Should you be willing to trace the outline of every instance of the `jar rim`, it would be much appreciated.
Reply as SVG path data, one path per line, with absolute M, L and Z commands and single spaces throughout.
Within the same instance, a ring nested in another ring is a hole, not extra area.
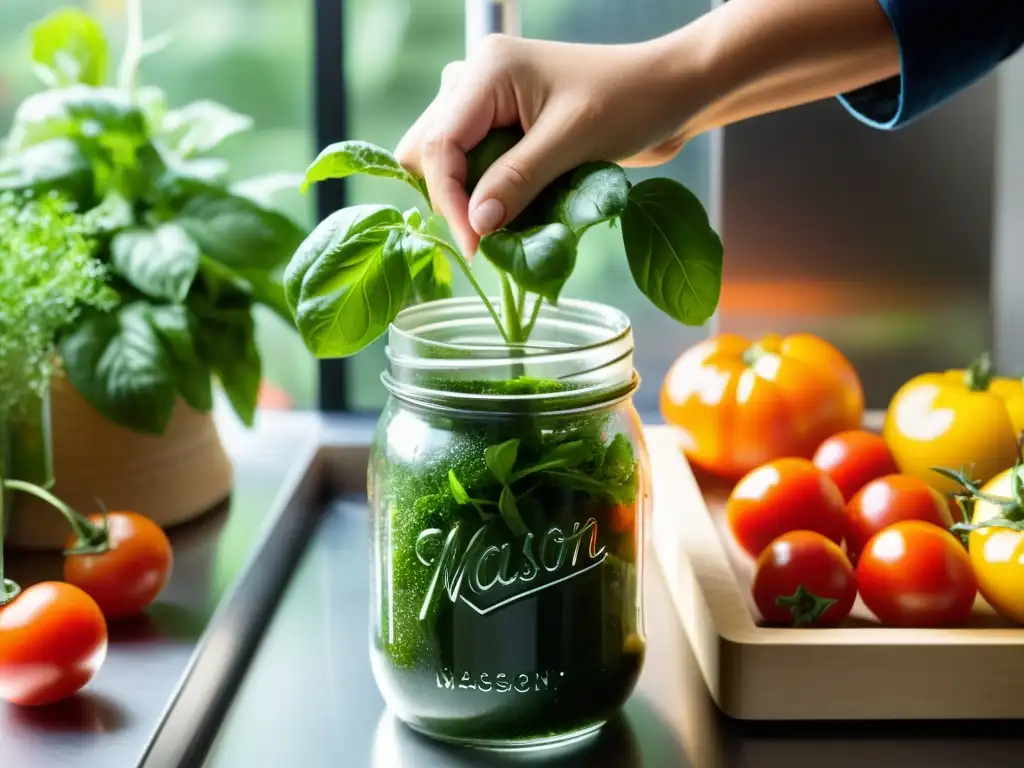
M 388 366 L 381 379 L 392 395 L 430 407 L 490 411 L 546 413 L 598 407 L 632 394 L 640 382 L 632 365 L 633 338 L 630 320 L 624 312 L 608 305 L 579 299 L 562 299 L 556 304 L 544 303 L 540 308 L 530 341 L 516 345 L 505 342 L 483 302 L 472 296 L 423 303 L 404 309 L 390 326 L 386 351 Z M 504 392 L 499 384 L 509 385 Z

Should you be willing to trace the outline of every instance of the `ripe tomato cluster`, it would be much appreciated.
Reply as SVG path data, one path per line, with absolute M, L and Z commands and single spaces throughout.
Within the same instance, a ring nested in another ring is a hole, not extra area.
M 134 512 L 118 511 L 84 517 L 42 488 L 19 481 L 3 481 L 6 488 L 31 493 L 48 502 L 64 515 L 73 531 L 66 544 L 63 581 L 40 582 L 23 590 L 0 576 L 0 698 L 17 705 L 36 706 L 54 703 L 74 695 L 93 679 L 104 662 L 108 645 L 108 621 L 138 616 L 152 603 L 168 582 L 173 564 L 173 551 L 165 532 L 153 521 Z
M 982 354 L 968 368 L 920 374 L 901 386 L 888 405 L 881 436 L 861 430 L 864 412 L 863 389 L 853 366 L 833 345 L 811 334 L 769 335 L 757 341 L 725 332 L 697 344 L 682 354 L 667 374 L 661 393 L 661 411 L 690 462 L 707 473 L 737 482 L 727 509 L 729 527 L 740 547 L 758 562 L 753 595 L 766 621 L 821 626 L 839 623 L 849 610 L 851 588 L 882 623 L 897 626 L 949 626 L 968 618 L 978 591 L 998 614 L 1024 625 L 1024 450 L 1024 381 L 997 376 L 988 354 Z
M 740 548 L 757 561 L 752 586 L 754 601 L 766 622 L 796 626 L 836 626 L 850 613 L 858 593 L 867 608 L 885 625 L 904 627 L 952 626 L 963 622 L 971 613 L 979 586 L 969 556 L 960 540 L 947 530 L 955 524 L 947 501 L 923 479 L 897 473 L 894 460 L 882 437 L 859 429 L 835 434 L 820 445 L 812 459 L 788 458 L 773 460 L 745 475 L 734 488 L 726 505 L 727 524 Z

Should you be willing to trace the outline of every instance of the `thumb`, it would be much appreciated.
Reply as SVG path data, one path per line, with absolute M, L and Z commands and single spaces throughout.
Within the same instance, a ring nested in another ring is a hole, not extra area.
M 475 232 L 481 236 L 499 229 L 520 214 L 548 184 L 583 161 L 578 148 L 574 149 L 566 139 L 563 120 L 549 118 L 536 123 L 515 146 L 493 163 L 484 174 L 475 188 L 469 203 L 469 221 Z

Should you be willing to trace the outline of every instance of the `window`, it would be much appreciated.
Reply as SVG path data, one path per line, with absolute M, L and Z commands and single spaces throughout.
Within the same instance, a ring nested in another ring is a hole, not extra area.
M 464 2 L 460 0 L 345 0 L 345 73 L 349 102 L 349 135 L 391 147 L 435 95 L 443 64 L 464 55 Z M 644 415 L 656 415 L 660 382 L 669 365 L 681 351 L 703 335 L 703 330 L 683 327 L 663 315 L 634 287 L 622 250 L 618 231 L 595 227 L 583 240 L 577 267 L 564 295 L 606 302 L 627 312 L 633 321 L 637 338 L 636 365 L 644 383 L 635 401 Z M 521 0 L 523 32 L 528 37 L 602 43 L 627 42 L 651 38 L 683 25 L 707 9 L 707 3 L 694 0 L 603 0 L 600 13 L 595 13 L 593 0 Z M 380 408 L 387 396 L 378 377 L 385 363 L 382 339 L 346 365 L 349 408 L 365 410 Z M 672 163 L 657 170 L 657 175 L 671 175 L 687 185 L 708 205 L 709 151 L 706 136 L 686 148 Z M 414 194 L 386 181 L 358 177 L 347 187 L 350 202 L 391 202 L 400 206 L 415 204 Z M 485 267 L 477 267 L 485 288 L 494 291 L 496 284 Z M 457 284 L 456 293 L 467 296 L 470 289 L 464 281 Z M 643 172 L 629 171 L 634 181 L 644 177 Z

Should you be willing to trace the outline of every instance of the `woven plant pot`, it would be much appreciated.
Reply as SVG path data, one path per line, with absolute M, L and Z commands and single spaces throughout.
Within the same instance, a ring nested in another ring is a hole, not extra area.
M 55 484 L 51 490 L 73 508 L 83 513 L 98 511 L 97 498 L 110 510 L 130 510 L 143 514 L 165 528 L 191 520 L 230 497 L 233 479 L 232 467 L 223 448 L 211 414 L 194 411 L 179 399 L 165 433 L 158 436 L 143 434 L 118 426 L 106 419 L 63 379 L 54 379 L 50 397 Z M 13 493 L 13 512 L 6 541 L 8 546 L 22 549 L 53 550 L 64 548 L 70 531 L 60 514 L 44 503 L 22 493 Z

